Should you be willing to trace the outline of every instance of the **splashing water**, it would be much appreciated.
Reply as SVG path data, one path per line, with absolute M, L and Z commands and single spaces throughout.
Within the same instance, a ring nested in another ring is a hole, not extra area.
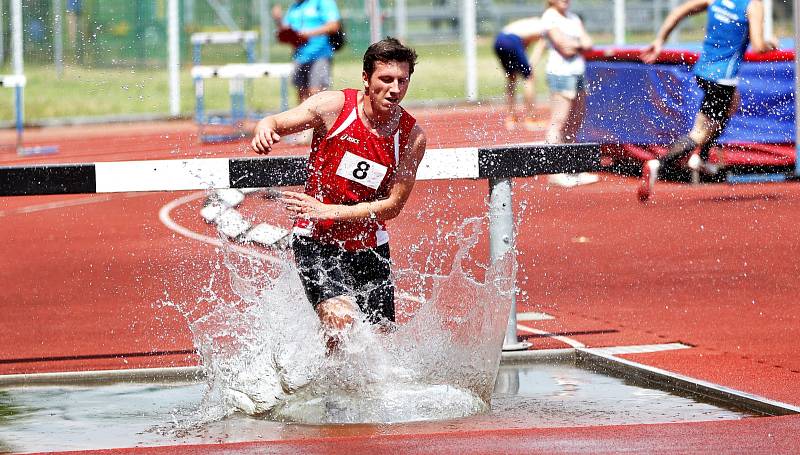
M 479 241 L 484 219 L 466 219 L 447 240 L 457 239 L 457 249 L 449 273 L 422 274 L 417 270 L 399 270 L 394 273 L 398 291 L 398 308 L 416 307 L 391 333 L 377 333 L 371 325 L 359 319 L 347 332 L 338 352 L 326 357 L 320 323 L 306 296 L 289 252 L 276 252 L 275 261 L 252 257 L 224 248 L 224 264 L 236 299 L 232 302 L 213 290 L 219 286 L 213 277 L 205 290 L 204 302 L 210 310 L 203 314 L 168 301 L 186 316 L 206 374 L 207 388 L 198 417 L 203 421 L 218 420 L 237 411 L 264 416 L 273 420 L 307 423 L 383 423 L 456 418 L 487 411 L 499 364 L 502 341 L 513 294 L 517 263 L 512 251 L 497 263 L 487 267 L 483 284 L 468 274 L 461 265 Z M 424 296 L 422 282 L 430 283 Z M 403 290 L 414 289 L 416 296 Z

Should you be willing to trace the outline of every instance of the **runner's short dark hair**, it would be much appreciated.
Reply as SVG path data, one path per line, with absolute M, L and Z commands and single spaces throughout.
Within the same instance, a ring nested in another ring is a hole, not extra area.
M 363 70 L 369 78 L 375 70 L 375 62 L 381 61 L 385 63 L 390 61 L 405 62 L 409 64 L 409 74 L 413 74 L 415 64 L 417 60 L 417 54 L 414 49 L 404 46 L 398 39 L 391 37 L 387 37 L 370 45 L 364 55 L 363 62 Z

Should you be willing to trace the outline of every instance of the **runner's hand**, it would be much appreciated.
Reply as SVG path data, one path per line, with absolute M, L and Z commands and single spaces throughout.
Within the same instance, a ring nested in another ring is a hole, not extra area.
M 338 215 L 337 206 L 323 203 L 313 197 L 306 194 L 288 191 L 283 191 L 280 199 L 287 211 L 291 213 L 290 218 L 295 219 L 335 219 Z
M 655 41 L 648 46 L 640 53 L 640 57 L 643 62 L 647 64 L 651 64 L 655 62 L 660 54 L 662 49 L 662 45 L 659 41 Z
M 251 147 L 257 154 L 267 154 L 271 152 L 273 144 L 279 142 L 281 138 L 276 132 L 267 126 L 258 124 L 254 132 L 254 136 L 251 142 Z
M 779 42 L 777 37 L 776 36 L 772 36 L 771 38 L 767 40 L 767 44 L 768 48 L 772 51 L 780 49 L 779 48 Z

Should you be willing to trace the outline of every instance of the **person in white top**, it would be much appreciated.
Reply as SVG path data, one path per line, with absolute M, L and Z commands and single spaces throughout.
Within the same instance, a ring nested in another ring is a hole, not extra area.
M 516 128 L 518 117 L 516 111 L 515 101 L 517 77 L 522 76 L 525 80 L 523 92 L 524 98 L 523 114 L 525 118 L 524 124 L 527 129 L 534 129 L 533 111 L 535 91 L 533 69 L 538 63 L 544 49 L 545 42 L 541 39 L 547 31 L 539 17 L 530 17 L 511 22 L 502 29 L 495 39 L 494 50 L 504 70 L 506 81 L 505 88 L 507 111 L 505 122 L 506 129 L 511 130 Z M 536 42 L 529 61 L 526 50 L 533 42 Z
M 570 0 L 548 0 L 549 6 L 540 18 L 547 30 L 548 60 L 546 67 L 547 82 L 551 93 L 551 119 L 546 138 L 546 143 L 575 143 L 577 133 L 583 121 L 585 110 L 586 95 L 584 74 L 585 70 L 585 62 L 581 52 L 590 50 L 593 44 L 585 29 L 582 20 L 575 14 L 569 11 Z

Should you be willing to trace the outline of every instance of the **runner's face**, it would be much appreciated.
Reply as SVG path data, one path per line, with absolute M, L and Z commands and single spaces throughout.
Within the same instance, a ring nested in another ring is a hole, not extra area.
M 388 113 L 394 111 L 405 96 L 409 85 L 410 79 L 409 64 L 405 62 L 389 61 L 391 62 L 383 62 L 377 61 L 372 75 L 368 77 L 366 73 L 362 74 L 365 88 L 374 109 L 379 112 Z

